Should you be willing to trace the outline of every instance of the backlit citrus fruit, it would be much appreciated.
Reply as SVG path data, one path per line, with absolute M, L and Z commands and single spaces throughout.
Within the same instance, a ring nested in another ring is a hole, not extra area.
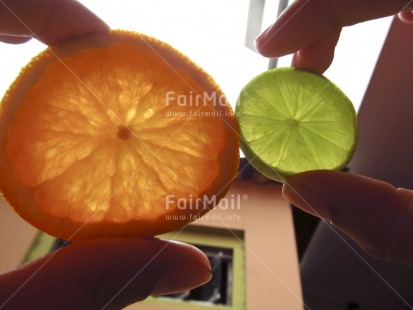
M 0 118 L 0 188 L 8 202 L 24 219 L 48 233 L 69 240 L 111 236 L 150 236 L 179 228 L 208 211 L 224 196 L 237 171 L 239 142 L 237 125 L 234 114 L 220 89 L 206 73 L 180 53 L 164 43 L 141 34 L 113 31 L 108 33 L 78 38 L 47 49 L 26 66 L 6 94 L 1 105 Z
M 323 76 L 292 68 L 280 68 L 266 71 L 250 81 L 242 90 L 235 109 L 240 128 L 241 140 L 241 147 L 246 157 L 255 168 L 266 176 L 277 181 L 284 182 L 287 177 L 304 171 L 322 169 L 342 169 L 350 160 L 354 152 L 357 139 L 357 133 L 356 112 L 351 102 L 333 83 Z

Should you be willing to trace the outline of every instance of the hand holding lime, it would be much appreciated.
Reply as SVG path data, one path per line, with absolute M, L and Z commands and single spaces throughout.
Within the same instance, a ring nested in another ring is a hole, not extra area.
M 277 181 L 284 182 L 287 177 L 304 171 L 321 169 L 338 170 L 344 168 L 351 158 L 354 152 L 357 140 L 357 126 L 356 113 L 352 103 L 339 88 L 323 76 L 293 68 L 277 68 L 265 72 L 252 79 L 242 90 L 236 105 L 236 115 L 240 127 L 241 143 L 241 148 L 249 162 L 260 172 L 267 177 Z

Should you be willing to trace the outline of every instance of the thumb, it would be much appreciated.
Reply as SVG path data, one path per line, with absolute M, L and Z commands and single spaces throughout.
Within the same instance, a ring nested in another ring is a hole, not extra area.
M 406 189 L 397 189 L 389 184 L 361 176 L 335 171 L 310 171 L 289 178 L 283 188 L 283 196 L 296 206 L 309 213 L 331 222 L 336 227 L 354 239 L 366 252 L 375 257 L 386 260 L 413 264 L 413 192 Z
M 135 302 L 143 300 L 150 295 L 178 293 L 202 285 L 211 278 L 209 261 L 201 251 L 189 245 L 157 239 L 117 239 L 113 238 L 78 242 L 55 251 L 46 256 L 15 271 L 0 275 L 0 309 L 26 309 L 28 304 L 33 309 L 119 309 Z

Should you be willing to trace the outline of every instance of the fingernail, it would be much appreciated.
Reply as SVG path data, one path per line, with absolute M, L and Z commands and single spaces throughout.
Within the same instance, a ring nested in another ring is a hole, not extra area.
M 207 266 L 199 264 L 190 264 L 186 265 L 180 266 L 170 271 L 163 276 L 155 285 L 151 292 L 151 295 L 159 295 L 172 294 L 184 292 L 189 290 L 200 286 L 208 282 L 211 278 L 211 270 Z
M 282 192 L 284 197 L 294 205 L 306 212 L 315 216 L 323 218 L 328 220 L 329 216 L 326 201 L 315 191 L 309 187 L 305 185 L 293 183 L 293 184 L 288 183 L 288 179 L 286 183 L 284 183 Z
M 260 47 L 265 40 L 266 32 L 268 30 L 266 30 L 263 32 L 255 39 L 254 44 L 256 47 L 256 48 Z
M 406 23 L 413 23 L 413 11 L 403 11 L 398 14 L 398 18 L 402 21 Z

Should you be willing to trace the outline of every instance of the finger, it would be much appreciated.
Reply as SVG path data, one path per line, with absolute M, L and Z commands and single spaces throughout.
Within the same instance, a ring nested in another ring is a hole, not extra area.
M 371 255 L 382 259 L 406 263 L 413 263 L 413 249 L 412 245 L 413 231 L 413 192 L 405 189 L 397 189 L 386 183 L 361 176 L 334 171 L 310 171 L 289 178 L 283 188 L 284 197 L 302 210 L 331 222 L 335 226 L 350 236 L 367 252 Z
M 310 71 L 321 74 L 325 72 L 331 64 L 333 60 L 335 47 L 339 38 L 341 30 L 337 30 L 330 32 L 332 33 L 323 38 L 301 49 L 294 54 L 292 61 L 292 66 Z
M 24 36 L 35 37 L 46 44 L 51 45 L 68 38 L 83 34 L 95 32 L 106 31 L 109 27 L 95 15 L 78 2 L 71 0 L 39 0 L 35 1 L 25 0 L 5 0 L 0 2 L 0 34 L 11 36 Z
M 117 239 L 113 238 L 79 242 L 60 249 L 16 271 L 3 274 L 0 278 L 0 309 L 24 309 L 29 305 L 37 309 L 120 309 L 134 302 L 144 300 L 149 294 L 162 294 L 182 292 L 203 284 L 209 280 L 211 275 L 209 261 L 203 253 L 194 247 L 184 244 L 156 239 Z
M 368 0 L 364 1 L 354 0 L 341 1 L 327 0 L 297 0 L 288 8 L 285 11 L 274 24 L 267 29 L 256 41 L 256 49 L 263 55 L 269 57 L 278 57 L 295 52 L 300 49 L 327 36 L 332 32 L 340 30 L 342 27 L 373 19 L 396 14 L 402 10 L 404 6 L 410 0 L 402 0 L 398 1 L 390 0 Z

